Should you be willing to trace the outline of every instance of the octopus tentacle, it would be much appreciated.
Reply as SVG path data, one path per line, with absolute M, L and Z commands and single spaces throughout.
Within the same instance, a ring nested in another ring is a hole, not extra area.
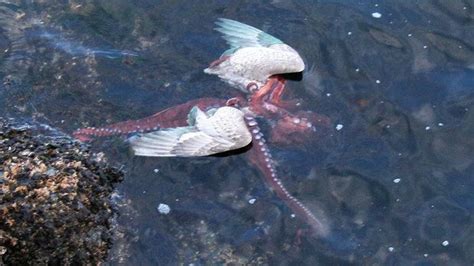
M 270 93 L 268 101 L 270 103 L 273 105 L 277 106 L 282 109 L 284 109 L 288 111 L 294 111 L 298 108 L 301 103 L 301 101 L 296 99 L 294 100 L 282 100 L 282 96 L 285 90 L 286 86 L 286 82 L 284 79 L 280 79 L 276 86 L 274 88 Z
M 267 101 L 266 97 L 273 91 L 275 86 L 280 86 L 280 81 L 276 78 L 270 78 L 264 85 L 250 96 L 249 100 L 250 110 L 254 113 L 258 115 L 267 117 L 282 112 L 286 112 L 286 111 Z
M 224 106 L 226 104 L 226 100 L 214 98 L 202 98 L 200 99 L 192 100 L 180 105 L 168 108 L 151 116 L 137 120 L 131 120 L 115 123 L 107 126 L 95 128 L 96 127 L 89 127 L 76 130 L 73 134 L 75 138 L 84 141 L 89 141 L 94 137 L 100 137 L 118 135 L 157 130 L 161 128 L 178 127 L 187 125 L 187 115 L 192 107 L 196 106 L 202 109 L 206 109 L 212 107 Z
M 275 164 L 270 153 L 270 151 L 262 134 L 256 120 L 250 116 L 245 116 L 248 127 L 252 134 L 254 142 L 252 148 L 249 152 L 249 156 L 251 163 L 255 165 L 263 174 L 265 181 L 277 195 L 281 199 L 288 205 L 295 215 L 307 223 L 316 234 L 322 236 L 326 236 L 329 232 L 328 226 L 321 221 L 301 202 L 293 196 L 290 193 L 284 186 L 281 180 L 278 176 L 275 168 Z
M 228 99 L 226 102 L 226 106 L 231 106 L 237 108 L 239 108 L 243 106 L 245 102 L 245 100 L 243 98 L 239 97 L 235 97 Z
M 322 136 L 326 133 L 328 133 L 331 128 L 331 123 L 328 117 L 314 113 L 310 111 L 300 111 L 294 114 L 291 114 L 280 117 L 272 126 L 269 140 L 271 143 L 275 143 L 287 145 L 291 145 L 302 144 L 313 139 L 318 136 Z
M 282 81 L 281 82 L 278 78 L 272 77 L 270 77 L 263 86 L 259 88 L 256 92 L 252 94 L 250 100 L 254 103 L 260 103 L 264 101 L 264 97 L 271 93 L 274 90 L 275 86 L 279 86 Z
M 247 84 L 246 88 L 248 92 L 252 93 L 256 93 L 259 89 L 259 87 L 257 83 L 255 82 L 251 82 Z
M 271 91 L 270 96 L 270 102 L 277 105 L 280 104 L 281 100 L 281 97 L 285 89 L 285 80 L 282 79 L 281 81 L 280 79 L 276 87 Z
M 298 105 L 298 101 L 282 101 L 281 96 L 285 89 L 285 85 L 286 81 L 278 76 L 274 76 L 269 78 L 265 84 L 257 91 L 252 94 L 249 99 L 251 110 L 258 115 L 266 117 L 277 116 L 292 116 L 288 109 L 295 109 Z

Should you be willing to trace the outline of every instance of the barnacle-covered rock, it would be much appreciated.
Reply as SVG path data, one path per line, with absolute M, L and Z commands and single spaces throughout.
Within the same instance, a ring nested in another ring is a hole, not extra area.
M 112 236 L 111 227 L 114 211 L 110 198 L 116 183 L 122 179 L 121 172 L 107 165 L 103 158 L 94 155 L 72 139 L 45 125 L 30 123 L 20 123 L 0 118 L 0 261 L 9 265 L 40 264 L 96 264 L 106 258 Z

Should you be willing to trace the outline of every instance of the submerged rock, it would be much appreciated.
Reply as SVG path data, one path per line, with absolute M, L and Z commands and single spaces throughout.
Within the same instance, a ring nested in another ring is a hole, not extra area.
M 107 165 L 103 158 L 95 156 L 77 142 L 45 125 L 20 124 L 0 118 L 0 264 L 16 265 L 33 264 L 97 264 L 105 259 L 112 240 L 112 222 L 115 212 L 110 198 L 115 184 L 121 180 L 123 174 L 118 170 Z

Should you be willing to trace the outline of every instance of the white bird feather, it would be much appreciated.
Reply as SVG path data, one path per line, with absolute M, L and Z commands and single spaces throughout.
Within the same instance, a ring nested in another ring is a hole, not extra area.
M 237 149 L 247 146 L 252 141 L 252 136 L 246 125 L 243 112 L 236 108 L 228 106 L 210 110 L 206 113 L 201 110 L 197 107 L 193 107 L 188 116 L 188 122 L 189 126 L 184 127 L 170 128 L 143 134 L 134 137 L 130 139 L 131 147 L 136 156 L 173 157 L 205 156 L 220 153 Z

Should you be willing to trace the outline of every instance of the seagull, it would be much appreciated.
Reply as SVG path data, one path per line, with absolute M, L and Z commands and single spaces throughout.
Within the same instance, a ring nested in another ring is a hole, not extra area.
M 244 120 L 244 113 L 240 110 L 234 107 L 226 106 L 218 108 L 213 108 L 205 112 L 195 105 L 189 112 L 187 120 L 188 126 L 162 129 L 157 131 L 141 134 L 133 137 L 129 139 L 134 154 L 138 156 L 163 157 L 183 157 L 206 156 L 242 148 L 250 144 L 252 140 L 252 136 Z
M 221 18 L 215 23 L 219 26 L 215 30 L 222 33 L 223 37 L 227 42 L 230 48 L 223 53 L 220 58 L 211 63 L 209 67 L 204 70 L 205 73 L 219 76 L 222 80 L 235 87 L 245 92 L 250 92 L 252 87 L 260 88 L 266 83 L 268 78 L 278 76 L 278 74 L 298 73 L 303 71 L 305 67 L 303 60 L 297 51 L 277 38 L 258 29 L 249 25 L 230 19 Z

